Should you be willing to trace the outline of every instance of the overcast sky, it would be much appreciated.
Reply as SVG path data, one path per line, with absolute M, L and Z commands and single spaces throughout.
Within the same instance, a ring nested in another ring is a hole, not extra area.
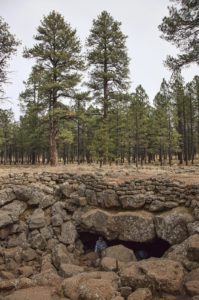
M 59 12 L 64 16 L 66 21 L 70 23 L 72 27 L 77 29 L 77 33 L 84 45 L 93 21 L 103 10 L 107 10 L 111 14 L 115 20 L 122 22 L 122 32 L 128 36 L 127 43 L 128 53 L 131 60 L 130 67 L 132 87 L 132 92 L 138 84 L 142 84 L 148 95 L 151 102 L 158 91 L 163 77 L 169 80 L 171 73 L 164 67 L 163 62 L 168 54 L 176 55 L 179 51 L 169 43 L 161 39 L 158 27 L 165 15 L 168 15 L 168 10 L 169 0 L 0 0 L 0 14 L 10 26 L 10 31 L 16 35 L 22 42 L 17 55 L 11 60 L 10 67 L 11 72 L 10 77 L 11 84 L 6 87 L 6 95 L 11 99 L 11 106 L 15 113 L 16 120 L 19 116 L 18 97 L 23 88 L 23 80 L 26 80 L 31 70 L 32 61 L 22 58 L 23 47 L 29 47 L 33 45 L 34 41 L 33 37 L 39 24 L 41 19 L 51 11 L 55 10 Z M 186 82 L 192 80 L 193 76 L 198 74 L 198 67 L 194 64 L 189 68 L 187 68 L 182 72 Z

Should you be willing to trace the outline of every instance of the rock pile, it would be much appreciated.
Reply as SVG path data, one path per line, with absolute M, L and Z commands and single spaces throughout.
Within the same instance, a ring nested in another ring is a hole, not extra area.
M 118 184 L 104 181 L 101 176 L 45 173 L 32 175 L 25 173 L 0 178 L 1 187 L 0 196 L 0 300 L 16 300 L 35 299 L 34 293 L 38 292 L 42 300 L 48 299 L 95 300 L 131 300 L 136 299 L 151 300 L 199 299 L 199 185 L 185 185 L 179 182 L 172 182 L 168 180 L 153 178 L 145 180 L 134 180 Z M 101 261 L 97 260 L 94 253 L 85 253 L 83 244 L 80 238 L 81 231 L 103 236 L 109 241 L 115 240 L 127 242 L 150 242 L 159 237 L 171 246 L 161 259 L 152 257 L 138 262 L 133 251 L 120 245 L 107 248 Z

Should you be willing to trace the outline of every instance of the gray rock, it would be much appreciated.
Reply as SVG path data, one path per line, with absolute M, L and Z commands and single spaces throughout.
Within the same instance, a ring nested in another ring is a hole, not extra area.
M 1 190 L 0 193 L 0 207 L 4 206 L 6 204 L 11 202 L 16 199 L 16 197 L 12 190 L 13 189 L 6 188 L 8 189 Z
M 53 236 L 53 232 L 52 228 L 48 226 L 47 228 L 47 226 L 42 228 L 41 227 L 40 232 L 41 234 L 45 240 L 48 240 L 52 238 Z
M 22 255 L 22 259 L 26 262 L 28 262 L 34 260 L 37 256 L 36 251 L 34 249 L 30 248 L 23 250 Z
M 195 221 L 195 222 L 187 224 L 187 228 L 188 228 L 189 235 L 199 234 L 199 221 Z
M 88 204 L 91 205 L 97 206 L 97 199 L 95 191 L 94 191 L 90 189 L 86 189 L 85 194 L 87 201 Z
M 39 207 L 44 209 L 49 207 L 51 206 L 56 202 L 56 198 L 52 195 L 45 195 L 45 196 L 41 198 L 39 205 Z
M 28 229 L 28 224 L 27 226 L 26 222 L 19 220 L 19 222 L 14 224 L 12 227 L 12 228 L 11 232 L 14 233 L 20 233 L 24 232 L 27 233 Z
M 38 232 L 38 233 L 32 235 L 32 233 L 29 239 L 28 240 L 30 244 L 33 249 L 45 250 L 47 245 L 46 239 Z
M 145 203 L 145 199 L 144 195 L 124 195 L 126 196 L 121 196 L 120 199 L 122 207 L 126 209 L 135 209 L 143 207 Z
M 43 210 L 39 208 L 40 209 L 36 209 L 30 217 L 29 220 L 29 228 L 32 229 L 36 229 L 41 228 L 45 226 L 45 219 L 44 212 Z
M 26 248 L 30 246 L 27 240 L 27 236 L 25 232 L 22 232 L 17 235 L 16 234 L 11 236 L 8 241 L 8 247 L 15 247 L 19 246 L 23 248 Z
M 189 260 L 194 261 L 199 263 L 199 235 L 197 234 L 195 234 L 195 235 L 190 238 L 189 237 L 187 251 L 187 256 Z
M 174 208 L 178 206 L 178 203 L 177 203 L 173 201 L 164 201 L 164 202 L 159 200 L 156 200 L 152 201 L 152 202 L 149 207 L 149 211 L 155 212 L 158 211 L 162 211 Z
M 38 206 L 42 200 L 44 197 L 45 199 L 45 194 L 37 187 L 38 188 L 31 186 L 15 186 L 13 189 L 13 190 L 15 194 L 17 199 L 24 201 L 28 203 L 28 205 L 33 206 Z
M 8 227 L 4 227 L 0 229 L 0 239 L 3 240 L 7 240 L 9 235 L 12 233 L 12 229 L 11 226 L 6 226 Z
M 199 280 L 192 280 L 194 281 L 189 281 L 185 283 L 185 287 L 187 292 L 189 296 L 195 296 L 199 295 Z
M 194 211 L 194 215 L 195 219 L 199 221 L 199 207 L 195 207 Z
M 8 204 L 3 207 L 2 206 L 2 210 L 8 211 L 12 217 L 12 218 L 14 221 L 18 221 L 19 220 L 19 216 L 27 209 L 27 204 L 23 202 L 18 200 L 14 200 L 13 202 Z
M 170 243 L 171 245 L 180 243 L 188 237 L 188 232 L 187 225 L 188 223 L 193 221 L 193 217 L 190 213 L 188 209 L 184 208 L 175 208 L 170 211 L 155 216 L 155 224 L 157 235 L 160 238 Z
M 63 223 L 61 227 L 61 234 L 60 241 L 67 245 L 72 244 L 74 244 L 77 237 L 77 233 L 76 228 L 72 222 L 70 220 L 69 222 Z
M 150 241 L 154 239 L 155 235 L 155 229 L 153 221 L 153 215 L 145 211 L 127 212 L 112 213 L 108 212 L 98 209 L 93 209 L 86 213 L 81 216 L 80 222 L 79 226 L 84 230 L 90 230 L 90 231 L 103 234 L 107 239 L 118 239 L 127 241 L 144 242 Z
M 0 228 L 3 228 L 7 226 L 15 223 L 17 221 L 13 219 L 10 212 L 8 211 L 6 211 L 0 210 Z
M 150 287 L 160 292 L 164 292 L 174 294 L 180 293 L 182 286 L 185 273 L 181 263 L 177 262 L 167 259 L 149 259 L 147 260 L 143 260 L 139 262 L 135 262 L 127 266 L 123 266 L 120 271 L 121 282 L 123 286 L 130 286 L 134 290 L 141 288 L 148 288 Z
M 146 288 L 139 288 L 131 294 L 129 295 L 128 300 L 152 300 L 153 298 L 152 294 L 150 289 Z
M 67 182 L 63 183 L 65 184 L 60 185 L 60 187 L 59 187 L 61 192 L 65 197 L 69 198 L 70 196 L 74 191 L 74 189 L 72 185 Z
M 152 214 L 145 211 L 137 211 L 135 212 L 123 212 L 115 214 L 112 215 L 109 227 L 110 232 L 110 236 L 111 236 L 111 232 L 117 232 L 117 235 L 118 239 L 126 241 L 145 242 L 153 240 L 155 236 L 155 231 L 153 219 L 153 215 Z
M 74 263 L 74 259 L 72 254 L 67 251 L 66 247 L 62 244 L 57 244 L 52 251 L 52 261 L 54 266 L 58 269 L 59 269 L 61 264 L 72 264 Z
M 51 219 L 52 226 L 57 227 L 61 226 L 64 221 L 63 222 L 63 218 L 61 214 L 55 214 L 57 215 L 53 215 Z
M 56 215 L 60 215 L 60 217 L 64 220 L 65 220 L 67 213 L 66 215 L 65 207 L 65 203 L 60 201 L 56 202 L 52 207 L 51 210 L 52 216 Z
M 180 244 L 172 246 L 163 256 L 172 260 L 181 262 L 188 271 L 192 270 L 198 267 L 199 267 L 198 252 L 199 254 L 199 234 L 194 234 L 196 235 L 191 236 Z
M 59 273 L 62 277 L 67 278 L 71 277 L 78 274 L 83 273 L 85 271 L 84 267 L 79 266 L 71 264 L 63 264 L 63 262 L 60 266 L 59 271 Z
M 118 200 L 118 197 L 115 191 L 110 189 L 107 189 L 101 192 L 97 193 L 97 203 L 102 207 L 103 207 L 109 208 L 114 207 L 112 208 L 120 206 L 120 204 Z
M 86 186 L 86 185 L 82 183 L 80 184 L 79 184 L 77 192 L 80 197 L 84 197 L 85 196 Z
M 110 247 L 109 247 L 105 250 L 104 255 L 106 257 L 110 257 L 114 258 L 119 261 L 125 262 L 129 262 L 136 261 L 136 258 L 134 254 L 133 250 L 131 250 L 122 245 L 118 245 Z

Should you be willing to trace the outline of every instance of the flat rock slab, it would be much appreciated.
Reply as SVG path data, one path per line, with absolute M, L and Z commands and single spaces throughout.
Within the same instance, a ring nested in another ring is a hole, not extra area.
M 116 213 L 114 212 L 109 212 L 99 209 L 94 209 L 82 215 L 80 222 L 80 226 L 84 230 L 89 230 L 96 233 L 102 233 L 108 239 L 118 239 L 126 241 L 143 242 L 147 242 L 153 240 L 155 237 L 155 228 L 153 220 L 153 214 L 145 211 L 137 211 L 133 212 L 129 211 Z

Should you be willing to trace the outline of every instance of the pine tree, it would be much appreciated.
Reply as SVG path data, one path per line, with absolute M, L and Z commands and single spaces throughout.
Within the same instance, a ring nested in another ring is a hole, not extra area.
M 121 23 L 114 20 L 112 16 L 104 10 L 93 22 L 93 25 L 91 29 L 90 34 L 87 40 L 87 47 L 88 51 L 87 56 L 90 74 L 90 80 L 88 84 L 89 87 L 93 93 L 93 98 L 100 107 L 102 116 L 98 130 L 98 134 L 102 134 L 102 136 L 98 138 L 95 134 L 97 145 L 100 141 L 103 145 L 98 156 L 105 162 L 109 159 L 111 159 L 111 153 L 108 153 L 112 147 L 112 143 L 109 132 L 109 122 L 108 120 L 109 112 L 113 104 L 116 100 L 116 94 L 120 93 L 128 89 L 129 81 L 128 75 L 129 71 L 128 67 L 129 63 L 129 59 L 127 54 L 126 41 L 126 37 L 121 30 Z
M 143 159 L 145 155 L 145 151 L 147 148 L 147 129 L 149 114 L 149 107 L 148 96 L 145 91 L 141 85 L 139 85 L 136 89 L 135 93 L 132 94 L 130 101 L 129 111 L 127 120 L 128 123 L 131 141 L 130 145 L 131 144 L 133 148 L 133 152 L 134 162 L 136 163 L 136 167 L 138 167 L 139 156 L 141 159 L 141 163 L 143 163 Z
M 164 18 L 161 25 L 159 27 L 163 34 L 162 37 L 168 41 L 172 42 L 174 44 L 180 49 L 182 53 L 176 58 L 168 57 L 167 62 L 168 66 L 175 69 L 187 64 L 195 62 L 199 64 L 199 12 L 199 4 L 198 0 L 171 0 L 177 5 L 169 7 L 169 16 Z
M 7 82 L 8 78 L 8 70 L 7 72 L 8 67 L 8 63 L 12 55 L 16 53 L 19 42 L 14 35 L 10 33 L 10 30 L 8 24 L 4 21 L 2 17 L 0 17 L 0 99 L 2 99 L 4 94 L 4 90 L 3 85 Z
M 50 161 L 51 165 L 56 165 L 58 161 L 57 145 L 56 141 L 59 133 L 58 126 L 60 115 L 60 108 L 64 106 L 62 104 L 63 99 L 72 96 L 74 87 L 80 82 L 80 71 L 83 66 L 82 59 L 80 53 L 81 49 L 79 40 L 76 35 L 76 31 L 72 29 L 70 25 L 66 23 L 63 17 L 59 13 L 52 11 L 49 15 L 43 18 L 40 25 L 37 30 L 38 34 L 34 37 L 37 42 L 34 47 L 25 51 L 24 56 L 30 58 L 36 58 L 37 66 L 42 70 L 42 81 L 41 90 L 48 105 L 49 126 L 50 138 Z M 61 117 L 63 117 L 63 113 L 61 113 Z
M 194 108 L 194 125 L 195 139 L 194 137 L 195 143 L 195 152 L 198 153 L 199 153 L 199 76 L 195 76 L 192 81 L 191 83 L 192 89 L 193 106 Z
M 170 86 L 171 84 L 171 95 L 173 104 L 176 108 L 176 113 L 177 121 L 176 128 L 179 135 L 180 136 L 179 141 L 179 148 L 178 157 L 180 164 L 182 164 L 184 160 L 187 166 L 188 162 L 188 154 L 187 133 L 187 120 L 186 116 L 187 104 L 187 99 L 185 94 L 184 83 L 183 79 L 180 73 L 181 72 L 176 72 L 172 75 Z
M 199 147 L 199 81 L 198 76 L 195 76 L 193 80 L 191 82 L 187 83 L 185 87 L 186 107 L 187 130 L 187 134 L 188 154 L 188 159 L 192 161 L 193 165 L 195 153 L 198 153 Z
M 108 110 L 111 105 L 111 101 L 115 92 L 126 90 L 128 88 L 129 60 L 125 43 L 127 38 L 122 32 L 120 28 L 122 23 L 116 21 L 104 10 L 93 23 L 87 42 L 88 54 L 88 64 L 90 67 L 90 80 L 88 85 L 92 90 L 97 103 L 101 104 L 103 117 L 105 119 L 108 115 Z
M 169 159 L 169 163 L 171 166 L 172 157 L 172 153 L 178 150 L 178 135 L 175 129 L 175 125 L 176 121 L 174 108 L 171 101 L 170 88 L 168 84 L 164 78 L 161 84 L 160 90 L 155 97 L 154 102 L 155 109 L 153 115 L 155 125 L 156 129 L 156 136 L 154 140 L 154 147 L 157 143 L 159 150 L 159 159 L 162 166 L 163 158 L 167 159 L 166 158 L 168 153 Z
M 10 140 L 12 131 L 12 127 L 13 113 L 11 109 L 7 110 L 8 109 L 2 110 L 4 109 L 0 109 L 0 151 L 1 163 L 2 163 L 6 164 L 10 155 Z

